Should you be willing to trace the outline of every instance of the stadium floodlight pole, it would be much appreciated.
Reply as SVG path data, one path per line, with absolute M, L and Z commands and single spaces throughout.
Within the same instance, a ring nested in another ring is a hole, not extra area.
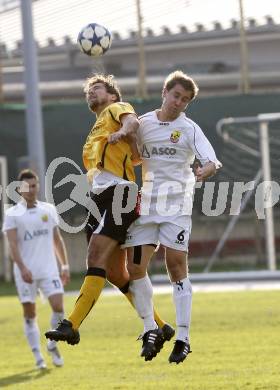
M 4 103 L 4 99 L 3 84 L 3 72 L 1 56 L 2 56 L 1 50 L 1 46 L 0 47 L 0 104 L 3 104 Z M 1 42 L 0 40 L 0 46 L 1 44 Z
M 28 151 L 30 162 L 30 167 L 34 169 L 39 176 L 40 184 L 40 199 L 44 200 L 45 196 L 44 188 L 45 186 L 45 174 L 46 170 L 45 163 L 45 154 L 42 117 L 41 100 L 39 92 L 39 82 L 37 58 L 37 51 L 36 44 L 33 33 L 32 6 L 32 0 L 21 0 L 21 13 L 22 19 L 23 41 L 24 74 L 26 90 L 25 89 L 26 118 Z
M 274 229 L 273 210 L 272 206 L 265 208 L 265 216 L 266 238 L 266 249 L 268 266 L 269 270 L 274 271 L 276 270 L 275 240 Z M 270 155 L 268 128 L 268 121 L 261 121 L 259 125 L 260 137 L 260 144 L 262 160 L 262 165 L 263 179 L 265 183 L 271 183 Z M 268 199 L 270 199 L 272 195 L 271 192 L 271 184 L 267 184 L 265 190 L 264 198 L 268 195 Z
M 137 36 L 138 36 L 139 61 L 139 69 L 138 88 L 140 97 L 145 99 L 148 95 L 147 93 L 146 72 L 145 50 L 144 46 L 143 33 L 143 29 L 142 25 L 143 19 L 141 12 L 141 7 L 140 0 L 136 0 L 137 12 L 138 32 Z
M 243 1 L 244 0 L 239 0 L 240 22 L 240 29 L 239 27 L 240 34 L 240 50 L 241 82 L 241 92 L 244 94 L 248 94 L 250 91 L 249 70 L 248 61 L 248 53 L 247 40 L 244 22 Z

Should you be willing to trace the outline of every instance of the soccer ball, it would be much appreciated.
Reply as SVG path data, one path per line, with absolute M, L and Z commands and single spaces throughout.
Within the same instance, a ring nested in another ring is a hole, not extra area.
M 92 23 L 85 26 L 80 32 L 77 41 L 80 47 L 81 51 L 89 56 L 97 57 L 102 55 L 106 53 L 106 51 L 110 48 L 112 39 L 110 31 L 106 28 L 96 23 Z

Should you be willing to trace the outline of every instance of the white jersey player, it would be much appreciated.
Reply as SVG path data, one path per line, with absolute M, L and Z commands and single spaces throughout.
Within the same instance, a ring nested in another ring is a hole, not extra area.
M 19 299 L 23 306 L 24 322 L 24 328 L 27 339 L 36 361 L 36 366 L 41 369 L 46 367 L 40 348 L 40 333 L 36 318 L 36 308 L 35 304 L 38 290 L 49 300 L 52 310 L 51 325 L 56 326 L 63 317 L 63 285 L 69 281 L 69 268 L 65 246 L 58 228 L 58 216 L 54 206 L 37 200 L 38 188 L 38 178 L 32 170 L 25 170 L 20 173 L 19 179 L 24 185 L 18 190 L 23 200 L 6 211 L 2 230 L 7 234 L 12 258 L 14 262 L 14 276 Z M 48 351 L 55 366 L 63 366 L 63 360 L 58 350 L 55 342 L 49 342 L 47 346 Z M 56 253 L 61 265 L 61 279 L 57 263 Z
M 182 72 L 176 71 L 168 76 L 165 82 L 163 90 L 163 102 L 160 109 L 150 112 L 140 117 L 140 126 L 138 132 L 138 140 L 142 163 L 142 170 L 143 186 L 141 190 L 141 207 L 140 218 L 133 223 L 128 231 L 125 247 L 134 247 L 134 256 L 130 254 L 128 267 L 130 276 L 133 281 L 130 288 L 134 295 L 135 303 L 138 313 L 144 320 L 144 338 L 149 337 L 151 343 L 159 344 L 155 337 L 156 325 L 151 315 L 152 305 L 152 290 L 151 283 L 146 272 L 149 261 L 154 251 L 153 247 L 160 243 L 166 248 L 166 264 L 173 287 L 173 295 L 176 311 L 177 336 L 174 348 L 169 358 L 169 362 L 181 363 L 190 351 L 189 335 L 192 292 L 191 284 L 188 277 L 187 260 L 188 243 L 191 230 L 191 217 L 195 180 L 201 181 L 214 174 L 221 165 L 216 156 L 213 148 L 198 125 L 187 117 L 184 112 L 189 102 L 196 96 L 198 89 L 194 81 Z M 190 165 L 194 162 L 195 156 L 203 166 L 195 170 L 196 180 Z M 156 345 L 153 358 L 160 348 Z
M 182 113 L 173 121 L 162 122 L 158 118 L 157 111 L 152 111 L 140 117 L 140 126 L 138 132 L 138 142 L 142 159 L 142 169 L 143 185 L 141 189 L 141 217 L 135 221 L 129 230 L 126 245 L 143 245 L 148 238 L 151 243 L 157 244 L 159 240 L 161 244 L 175 249 L 188 251 L 188 238 L 191 228 L 191 218 L 195 177 L 193 171 L 190 167 L 196 156 L 203 166 L 212 161 L 218 168 L 220 163 L 217 159 L 213 148 L 198 125 Z M 179 240 L 178 235 L 184 236 L 184 240 Z M 145 224 L 144 230 L 140 227 Z M 160 230 L 156 227 L 160 224 Z

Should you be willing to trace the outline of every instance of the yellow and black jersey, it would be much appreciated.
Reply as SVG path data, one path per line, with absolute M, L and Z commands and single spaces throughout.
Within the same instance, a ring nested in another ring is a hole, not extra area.
M 121 121 L 120 119 L 123 114 L 135 114 L 133 107 L 128 103 L 118 102 L 109 105 L 104 109 L 98 117 L 86 140 L 86 142 L 83 148 L 83 162 L 85 167 L 88 171 L 96 169 L 96 168 L 105 169 L 115 175 L 130 181 L 135 181 L 135 177 L 134 170 L 131 159 L 131 152 L 130 147 L 125 141 L 120 141 L 115 144 L 108 144 L 108 136 L 113 133 L 119 130 L 121 126 Z

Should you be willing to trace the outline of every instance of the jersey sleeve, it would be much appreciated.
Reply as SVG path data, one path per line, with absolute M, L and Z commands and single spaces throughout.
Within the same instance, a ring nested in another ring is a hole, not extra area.
M 54 227 L 59 225 L 59 219 L 57 211 L 55 207 L 56 206 L 54 206 L 50 204 L 50 210 L 49 208 L 51 218 L 53 223 Z
M 112 117 L 116 122 L 121 123 L 121 121 L 120 119 L 122 115 L 127 114 L 132 114 L 136 115 L 136 114 L 132 106 L 128 103 L 122 102 L 117 102 L 119 103 L 112 104 L 109 109 L 109 111 Z
M 5 213 L 2 229 L 3 232 L 5 232 L 9 230 L 17 228 L 17 224 L 15 216 Z
M 193 152 L 198 160 L 204 165 L 209 162 L 213 162 L 218 170 L 222 166 L 221 162 L 217 158 L 215 152 L 212 146 L 207 138 L 201 129 L 197 124 L 193 124 L 189 132 L 188 130 L 187 137 L 188 143 Z

